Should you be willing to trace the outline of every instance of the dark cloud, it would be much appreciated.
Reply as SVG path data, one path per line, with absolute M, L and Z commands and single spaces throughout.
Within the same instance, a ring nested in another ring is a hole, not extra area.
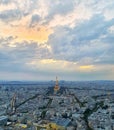
M 17 20 L 20 20 L 22 16 L 22 14 L 20 10 L 16 9 L 10 9 L 12 10 L 7 10 L 0 12 L 0 19 L 5 22 L 9 22 Z
M 43 59 L 44 57 L 44 59 L 49 58 L 47 59 L 51 58 L 51 55 L 48 49 L 48 48 L 45 47 L 45 48 L 35 42 L 31 41 L 30 42 L 24 41 L 20 43 L 15 43 L 16 45 L 16 47 L 10 47 L 10 42 L 8 40 L 12 41 L 13 37 L 11 35 L 10 37 L 2 38 L 0 40 L 1 45 L 3 46 L 0 49 L 0 71 L 5 71 L 20 72 L 18 71 L 23 72 L 32 72 L 33 70 L 27 66 L 27 63 L 30 63 L 31 61 Z M 6 44 L 3 44 L 1 43 L 5 43 Z
M 101 37 L 99 36 L 106 35 L 107 35 L 108 31 L 108 28 L 114 24 L 114 20 L 109 21 L 105 21 L 104 17 L 101 15 L 97 15 L 93 16 L 90 20 L 86 20 L 81 24 L 80 24 L 73 29 L 72 31 L 75 35 L 76 33 L 76 39 L 73 40 L 79 40 L 80 42 L 80 43 L 84 41 L 84 42 L 87 41 L 85 42 L 90 41 L 95 39 L 99 39 Z
M 74 2 L 75 1 L 71 1 L 67 0 L 65 2 L 60 0 L 54 1 L 53 4 L 51 0 L 49 0 L 50 4 L 49 5 L 49 9 L 48 14 L 45 19 L 45 23 L 44 21 L 43 24 L 46 25 L 55 17 L 53 16 L 59 15 L 63 16 L 63 17 L 73 11 L 75 7 Z
M 111 44 L 111 45 L 114 44 L 114 34 L 106 33 L 108 34 L 104 37 L 102 39 L 103 42 Z
M 70 12 L 74 9 L 74 1 L 72 1 L 66 0 L 65 2 L 60 0 L 58 0 L 54 2 L 52 3 L 54 4 L 50 4 L 49 12 L 49 16 L 53 16 L 52 17 L 57 14 L 64 15 Z M 51 1 L 49 2 L 51 3 Z
M 41 19 L 39 15 L 35 14 L 33 15 L 32 15 L 29 27 L 36 27 L 34 26 L 38 25 L 38 23 Z
M 9 4 L 11 1 L 12 0 L 0 0 L 0 4 Z
M 76 27 L 72 29 L 67 27 L 60 27 L 56 28 L 54 34 L 52 34 L 49 38 L 49 39 L 48 43 L 52 46 L 53 50 L 53 54 L 56 59 L 64 59 L 70 61 L 79 61 L 85 59 L 83 58 L 88 58 L 95 59 L 93 60 L 99 59 L 99 63 L 104 61 L 99 57 L 105 58 L 106 58 L 108 54 L 110 58 L 109 59 L 108 57 L 107 62 L 110 59 L 110 64 L 113 60 L 112 51 L 110 51 L 110 47 L 114 49 L 114 47 L 111 46 L 109 42 L 114 42 L 113 36 L 112 38 L 109 37 L 111 37 L 108 30 L 114 23 L 114 21 L 113 19 L 109 21 L 105 21 L 104 17 L 100 15 L 95 15 L 95 16 L 90 19 L 91 20 L 86 20 L 82 23 L 77 25 Z M 105 35 L 107 36 L 104 38 L 101 37 Z M 104 44 L 104 40 L 106 41 Z M 103 57 L 102 56 L 103 54 Z

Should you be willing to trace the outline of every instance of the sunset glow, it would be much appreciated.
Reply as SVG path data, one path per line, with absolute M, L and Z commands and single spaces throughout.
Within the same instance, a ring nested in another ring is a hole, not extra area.
M 108 2 L 104 0 L 98 1 L 85 1 L 67 0 L 63 1 L 59 0 L 55 1 L 48 0 L 23 0 L 1 0 L 0 3 L 0 79 L 3 80 L 7 77 L 7 79 L 12 80 L 16 77 L 16 80 L 29 80 L 31 77 L 31 80 L 43 79 L 49 80 L 57 75 L 69 80 L 102 80 L 106 79 L 113 80 L 114 78 L 113 72 L 114 60 L 114 37 L 114 9 L 112 5 L 114 5 L 114 1 L 112 0 Z

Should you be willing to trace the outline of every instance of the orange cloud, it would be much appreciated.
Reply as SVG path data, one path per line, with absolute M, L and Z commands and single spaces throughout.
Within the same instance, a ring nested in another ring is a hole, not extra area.
M 92 65 L 84 65 L 86 66 L 81 66 L 79 67 L 81 71 L 82 70 L 88 70 L 86 71 L 94 69 L 94 66 Z
M 71 62 L 64 60 L 49 59 L 43 59 L 39 60 L 33 60 L 30 62 L 25 64 L 27 65 L 34 69 L 39 68 L 43 70 L 47 69 L 48 70 L 52 70 L 57 71 L 57 70 L 62 72 L 63 71 L 68 72 L 72 71 L 70 72 L 75 72 L 79 70 L 75 69 L 79 67 L 77 67 L 77 63 L 73 62 Z
M 48 36 L 53 32 L 52 30 L 47 28 L 47 27 L 42 26 L 38 28 L 28 28 L 25 26 L 19 25 L 15 27 L 7 26 L 7 25 L 5 26 L 4 24 L 3 28 L 1 25 L 1 28 L 2 36 L 6 37 L 7 36 L 12 36 L 10 35 L 15 36 L 17 37 L 16 41 L 19 42 L 24 41 L 22 40 L 31 41 L 35 41 L 39 43 L 43 43 L 48 41 Z
M 0 28 L 1 26 L 0 32 L 1 30 L 0 35 L 4 37 L 11 36 L 15 37 L 15 36 L 17 37 L 16 41 L 18 42 L 25 41 L 23 40 L 28 41 L 35 41 L 39 43 L 43 43 L 48 41 L 48 39 L 49 35 L 53 33 L 53 31 L 46 26 L 39 26 L 41 25 L 34 27 L 36 28 L 31 28 L 27 27 L 28 23 L 23 19 L 22 18 L 21 22 L 14 22 L 14 25 L 13 26 L 5 24 L 6 23 L 0 22 Z
M 14 9 L 16 9 L 16 7 L 14 3 L 9 3 L 11 4 L 4 4 L 6 5 L 0 4 L 0 12 L 7 10 Z

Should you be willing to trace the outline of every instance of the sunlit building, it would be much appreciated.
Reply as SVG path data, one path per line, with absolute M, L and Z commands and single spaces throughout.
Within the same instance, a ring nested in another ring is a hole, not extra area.
M 51 121 L 50 122 L 47 126 L 47 130 L 66 130 L 66 129 L 70 124 L 71 120 L 70 119 L 60 118 L 56 118 Z

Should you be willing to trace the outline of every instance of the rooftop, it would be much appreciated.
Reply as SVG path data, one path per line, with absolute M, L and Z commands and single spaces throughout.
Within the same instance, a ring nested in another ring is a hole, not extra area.
M 52 122 L 57 124 L 57 125 L 66 127 L 70 124 L 71 120 L 70 119 L 60 118 L 56 118 L 52 120 Z
M 7 116 L 0 116 L 0 121 L 8 118 Z

